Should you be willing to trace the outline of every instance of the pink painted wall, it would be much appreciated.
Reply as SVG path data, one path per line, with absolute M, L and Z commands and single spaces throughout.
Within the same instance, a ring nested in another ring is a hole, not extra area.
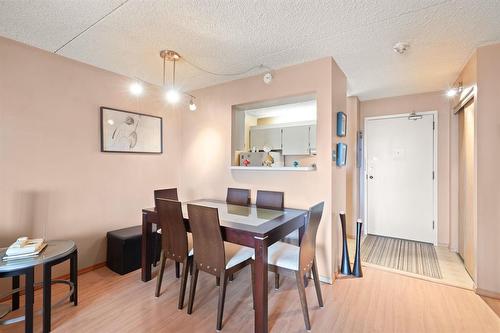
M 332 166 L 331 150 L 334 143 L 332 127 L 335 123 L 332 113 L 345 110 L 346 80 L 344 75 L 330 57 L 275 71 L 272 83 L 266 86 L 260 75 L 194 91 L 193 95 L 197 96 L 198 108 L 196 112 L 183 112 L 181 118 L 182 127 L 181 140 L 182 156 L 180 162 L 181 194 L 183 198 L 191 199 L 205 197 L 225 199 L 226 187 L 234 187 L 251 188 L 253 202 L 258 189 L 285 191 L 285 205 L 289 207 L 306 208 L 320 201 L 325 201 L 325 211 L 318 235 L 318 264 L 321 276 L 328 280 L 332 278 L 337 266 L 338 226 L 338 210 L 345 210 L 345 168 L 339 169 Z M 231 113 L 232 105 L 268 100 L 310 93 L 315 93 L 317 98 L 317 170 L 309 172 L 285 171 L 252 171 L 230 170 L 231 160 Z
M 478 293 L 500 298 L 500 185 L 498 169 L 500 162 L 498 151 L 500 140 L 500 44 L 477 48 L 477 116 L 476 120 L 477 136 L 477 281 Z
M 438 188 L 438 243 L 441 245 L 449 245 L 450 241 L 450 177 L 449 173 L 450 167 L 450 116 L 451 112 L 448 100 L 443 91 L 394 97 L 365 101 L 361 101 L 360 106 L 360 118 L 359 127 L 364 129 L 364 119 L 368 117 L 417 112 L 434 111 L 438 111 L 438 168 L 437 172 Z
M 139 99 L 132 98 L 128 91 L 130 79 L 0 37 L 0 246 L 9 246 L 18 236 L 43 237 L 50 239 L 74 239 L 79 249 L 79 264 L 81 268 L 105 261 L 105 236 L 107 231 L 128 226 L 139 225 L 141 221 L 141 208 L 153 205 L 153 190 L 159 187 L 178 186 L 179 138 L 179 122 L 178 113 L 166 109 L 157 89 L 150 86 L 146 87 L 145 95 Z M 164 129 L 164 153 L 160 155 L 100 153 L 99 109 L 101 105 L 162 116 Z M 59 270 L 56 274 L 65 274 L 64 270 Z

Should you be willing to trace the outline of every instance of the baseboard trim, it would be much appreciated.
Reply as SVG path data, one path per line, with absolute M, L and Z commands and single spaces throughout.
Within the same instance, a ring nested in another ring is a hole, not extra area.
M 107 262 L 102 262 L 97 264 L 83 268 L 79 270 L 78 271 L 78 275 L 80 275 L 96 270 L 105 266 Z M 70 276 L 68 273 L 64 275 L 57 277 L 53 278 L 55 279 L 62 280 L 68 280 Z M 7 301 L 11 299 L 11 295 L 7 296 L 2 299 L 0 299 L 0 303 L 3 302 Z M 42 288 L 42 286 L 36 286 L 34 290 L 38 290 Z M 24 290 L 21 290 L 20 295 L 24 295 Z
M 329 284 L 333 284 L 333 282 L 331 278 L 326 276 L 321 276 L 320 274 L 319 278 L 320 282 L 321 282 Z
M 498 292 L 491 291 L 479 288 L 476 288 L 475 291 L 478 295 L 487 297 L 491 298 L 498 299 L 500 300 L 500 293 Z

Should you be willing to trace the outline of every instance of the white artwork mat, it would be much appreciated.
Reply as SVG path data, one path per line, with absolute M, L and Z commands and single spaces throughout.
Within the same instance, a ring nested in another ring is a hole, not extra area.
M 159 117 L 118 110 L 103 107 L 101 110 L 101 122 L 102 132 L 101 143 L 102 151 L 113 152 L 162 153 L 162 119 Z

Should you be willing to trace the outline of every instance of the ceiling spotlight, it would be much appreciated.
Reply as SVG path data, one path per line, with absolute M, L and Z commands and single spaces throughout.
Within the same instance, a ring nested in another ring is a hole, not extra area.
M 130 93 L 136 96 L 141 96 L 144 90 L 143 86 L 140 82 L 134 81 L 136 82 L 131 83 L 129 87 L 129 89 Z
M 452 97 L 456 96 L 457 92 L 458 92 L 456 88 L 453 88 L 449 89 L 446 93 L 446 94 L 448 97 Z
M 167 91 L 165 96 L 166 96 L 167 101 L 172 104 L 176 104 L 180 100 L 181 96 L 179 92 L 179 91 L 174 88 L 172 88 Z
M 410 48 L 410 44 L 407 42 L 396 42 L 398 43 L 394 44 L 393 49 L 396 53 L 401 54 L 405 54 L 408 50 Z
M 189 110 L 192 111 L 196 111 L 197 107 L 197 105 L 195 104 L 193 99 L 191 99 L 189 105 Z
M 455 96 L 463 91 L 463 82 L 458 82 L 458 86 L 455 87 L 455 86 L 447 90 L 446 95 L 450 98 L 451 98 Z

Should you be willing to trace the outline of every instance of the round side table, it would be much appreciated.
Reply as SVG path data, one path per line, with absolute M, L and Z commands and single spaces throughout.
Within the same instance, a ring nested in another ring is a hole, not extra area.
M 4 304 L 0 304 L 0 325 L 6 325 L 25 320 L 25 332 L 29 333 L 33 332 L 34 276 L 34 268 L 39 265 L 43 265 L 43 306 L 42 310 L 43 318 L 43 332 L 50 332 L 51 312 L 52 305 L 51 294 L 51 285 L 54 283 L 63 283 L 68 284 L 70 288 L 69 299 L 76 307 L 77 303 L 77 249 L 75 243 L 70 240 L 57 240 L 53 241 L 48 241 L 46 247 L 38 256 L 30 258 L 5 261 L 0 259 L 0 278 L 7 277 L 12 277 L 12 291 L 6 295 L 1 295 L 0 298 L 8 295 L 12 295 L 12 303 L 10 308 Z M 25 311 L 24 316 L 2 320 L 1 318 L 11 311 L 19 310 L 20 286 L 19 275 L 25 275 Z M 70 260 L 70 280 L 52 280 L 51 272 L 53 266 L 67 260 Z M 6 249 L 0 249 L 0 258 L 5 256 Z

